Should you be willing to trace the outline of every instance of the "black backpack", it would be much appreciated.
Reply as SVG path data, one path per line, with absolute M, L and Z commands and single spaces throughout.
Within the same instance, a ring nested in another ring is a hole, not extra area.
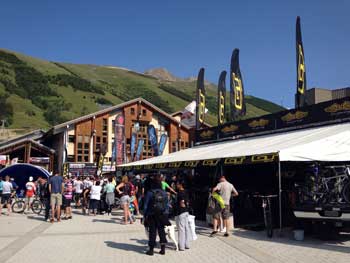
M 166 208 L 167 201 L 166 198 L 167 198 L 163 190 L 159 189 L 154 189 L 156 190 L 152 190 L 153 195 L 152 200 L 152 210 L 155 215 L 159 215 L 163 214 L 166 210 L 167 206 Z

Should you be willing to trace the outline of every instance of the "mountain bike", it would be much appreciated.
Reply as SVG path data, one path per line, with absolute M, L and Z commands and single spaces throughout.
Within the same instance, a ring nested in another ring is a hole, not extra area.
M 13 197 L 12 196 L 12 200 L 14 200 L 14 201 L 11 206 L 12 211 L 15 213 L 23 213 L 24 211 L 25 206 L 25 202 L 24 202 L 23 198 L 21 198 L 15 193 Z
M 274 198 L 278 197 L 278 195 L 254 195 L 254 197 L 257 197 L 262 199 L 262 205 L 264 218 L 264 222 L 267 234 L 267 237 L 272 238 L 273 234 L 273 227 L 272 214 L 271 203 L 271 199 Z
M 31 208 L 33 212 L 34 213 L 39 215 L 41 212 L 45 207 L 44 202 L 42 202 L 42 200 L 37 196 L 36 195 L 32 203 L 31 204 Z

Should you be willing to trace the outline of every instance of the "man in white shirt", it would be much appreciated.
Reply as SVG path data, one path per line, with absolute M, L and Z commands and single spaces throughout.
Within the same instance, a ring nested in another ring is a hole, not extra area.
M 10 177 L 6 175 L 5 180 L 3 183 L 3 189 L 1 201 L 0 210 L 0 217 L 1 215 L 2 206 L 6 204 L 7 208 L 7 214 L 9 217 L 11 210 L 11 193 L 13 189 L 13 187 L 10 181 Z
M 76 208 L 81 206 L 81 200 L 83 191 L 83 187 L 84 187 L 82 180 L 81 182 L 81 177 L 79 177 L 74 181 L 73 185 L 74 191 L 74 199 L 76 207 Z

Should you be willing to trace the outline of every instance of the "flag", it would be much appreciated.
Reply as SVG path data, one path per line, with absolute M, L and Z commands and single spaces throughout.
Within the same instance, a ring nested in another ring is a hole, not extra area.
M 297 79 L 296 108 L 300 107 L 305 106 L 306 102 L 306 100 L 305 95 L 307 86 L 306 85 L 306 76 L 305 65 L 304 52 L 303 48 L 301 30 L 300 22 L 300 18 L 298 15 L 296 23 L 296 51 L 297 73 Z
M 141 138 L 138 142 L 137 150 L 136 151 L 136 155 L 135 157 L 136 161 L 140 160 L 140 159 L 143 149 L 144 144 L 144 140 L 142 139 Z
M 159 154 L 158 143 L 156 131 L 154 126 L 152 124 L 148 126 L 147 130 L 149 143 L 151 146 L 153 151 L 153 155 L 156 156 L 160 155 Z
M 246 112 L 246 108 L 244 96 L 244 89 L 242 77 L 239 64 L 239 49 L 234 49 L 231 59 L 230 90 L 230 97 L 231 117 L 231 121 L 235 120 L 239 116 L 243 116 Z
M 168 136 L 166 134 L 162 134 L 160 138 L 159 147 L 159 155 L 162 155 L 165 148 L 165 144 L 166 146 Z
M 219 78 L 218 87 L 218 103 L 217 101 L 218 107 L 218 125 L 220 125 L 224 124 L 225 120 L 225 105 L 226 89 L 226 85 L 225 81 L 227 72 L 226 71 L 222 71 Z
M 205 95 L 204 76 L 204 68 L 201 68 L 198 75 L 197 82 L 196 101 L 196 129 L 200 129 L 203 123 L 204 123 L 205 115 L 205 103 L 206 105 L 205 97 L 206 93 Z
M 114 136 L 115 136 L 114 140 L 115 152 L 115 165 L 117 169 L 117 165 L 123 164 L 125 160 L 125 132 L 124 119 L 124 115 L 122 114 L 118 114 L 115 119 L 115 128 L 114 126 L 115 131 Z
M 135 152 L 136 145 L 137 135 L 134 131 L 131 136 L 130 150 L 131 160 L 132 161 L 133 161 Z

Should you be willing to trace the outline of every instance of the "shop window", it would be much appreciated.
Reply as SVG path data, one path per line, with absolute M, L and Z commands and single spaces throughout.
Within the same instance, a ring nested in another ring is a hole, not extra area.
M 69 135 L 68 140 L 69 143 L 75 143 L 75 135 Z

